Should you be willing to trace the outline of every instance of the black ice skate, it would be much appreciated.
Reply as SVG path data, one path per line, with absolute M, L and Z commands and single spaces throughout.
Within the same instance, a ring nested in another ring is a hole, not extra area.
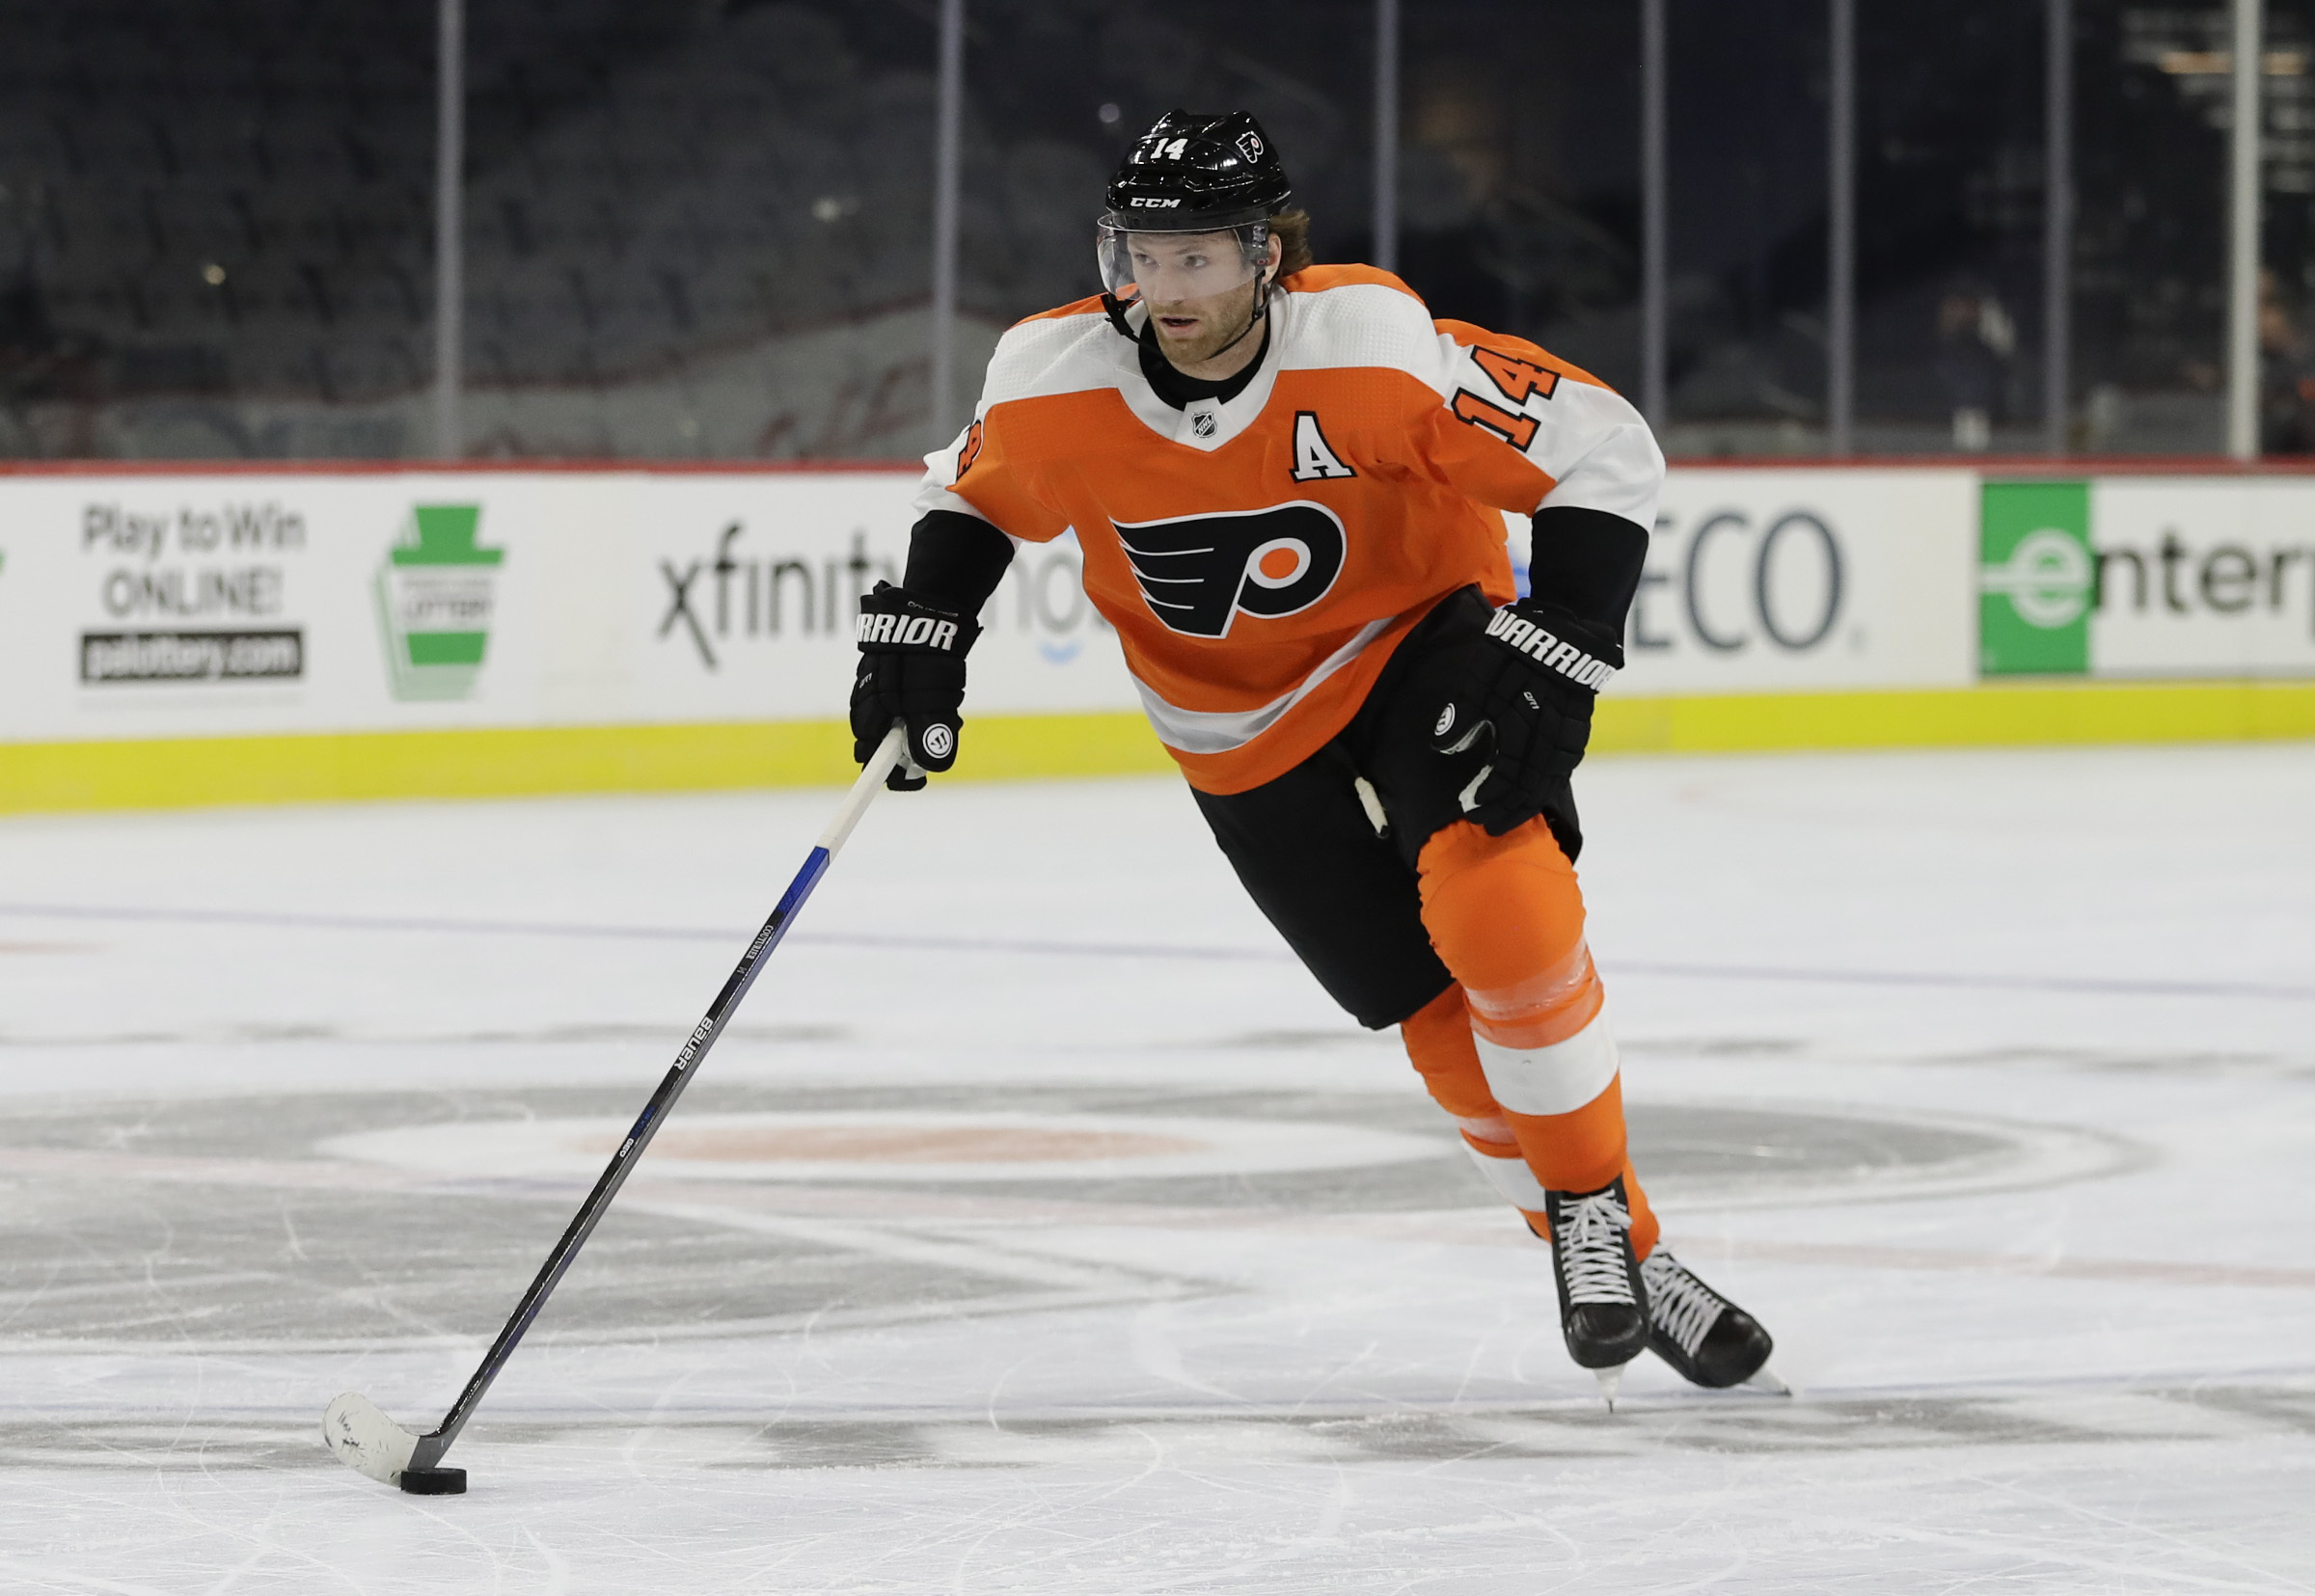
M 1640 1266 L 1649 1321 L 1648 1346 L 1685 1379 L 1701 1387 L 1720 1390 L 1747 1382 L 1788 1395 L 1788 1390 L 1765 1366 L 1774 1346 L 1771 1337 L 1756 1319 L 1703 1284 L 1660 1244 Z
M 1603 1189 L 1586 1194 L 1545 1192 L 1564 1337 L 1574 1363 L 1596 1373 L 1612 1408 L 1622 1367 L 1649 1343 L 1648 1289 L 1629 1237 L 1631 1222 L 1621 1177 Z

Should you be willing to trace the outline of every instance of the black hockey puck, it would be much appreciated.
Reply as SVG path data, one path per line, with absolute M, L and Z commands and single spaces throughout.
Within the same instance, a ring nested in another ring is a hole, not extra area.
M 467 1474 L 464 1469 L 439 1467 L 422 1469 L 406 1469 L 399 1474 L 399 1487 L 405 1493 L 424 1496 L 464 1494 L 467 1489 Z

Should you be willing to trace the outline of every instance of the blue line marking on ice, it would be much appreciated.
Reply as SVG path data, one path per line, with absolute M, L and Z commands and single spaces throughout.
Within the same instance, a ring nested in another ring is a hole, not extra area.
M 2246 998 L 2284 1002 L 2315 1002 L 2315 986 L 1956 972 L 1815 969 L 1616 960 L 1605 965 L 1616 976 L 1883 987 L 2034 991 L 2106 996 Z M 733 928 L 645 927 L 391 916 L 340 915 L 281 911 L 100 906 L 0 903 L 0 918 L 107 920 L 130 922 L 226 924 L 303 930 L 608 939 L 734 942 L 743 938 Z M 819 931 L 799 935 L 800 946 L 883 948 L 1049 957 L 1163 959 L 1201 960 L 1293 960 L 1287 949 L 948 936 Z M 801 876 L 781 901 L 781 910 L 792 914 L 798 886 L 810 890 Z

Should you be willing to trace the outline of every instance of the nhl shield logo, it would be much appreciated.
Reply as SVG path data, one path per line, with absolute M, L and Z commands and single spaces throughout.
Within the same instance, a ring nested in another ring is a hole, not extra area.
M 1190 421 L 1192 431 L 1199 439 L 1210 439 L 1214 436 L 1218 425 L 1216 418 L 1212 411 L 1199 411 L 1191 415 Z
M 1341 572 L 1347 545 L 1341 522 L 1329 508 L 1310 501 L 1296 501 L 1261 510 L 1113 525 L 1152 613 L 1173 632 L 1214 638 L 1226 636 L 1238 614 L 1276 619 L 1305 609 L 1324 596 Z

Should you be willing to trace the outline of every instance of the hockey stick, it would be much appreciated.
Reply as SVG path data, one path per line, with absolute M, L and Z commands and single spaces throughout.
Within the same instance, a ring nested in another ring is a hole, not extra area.
M 335 1398 L 323 1416 L 323 1440 L 340 1459 L 366 1475 L 417 1495 L 459 1494 L 466 1489 L 465 1470 L 442 1467 L 440 1461 L 466 1424 L 619 1190 L 893 767 L 906 761 L 906 726 L 894 723 L 703 1017 L 689 1035 L 672 1065 L 441 1424 L 422 1436 L 397 1423 L 362 1393 L 349 1392 Z

